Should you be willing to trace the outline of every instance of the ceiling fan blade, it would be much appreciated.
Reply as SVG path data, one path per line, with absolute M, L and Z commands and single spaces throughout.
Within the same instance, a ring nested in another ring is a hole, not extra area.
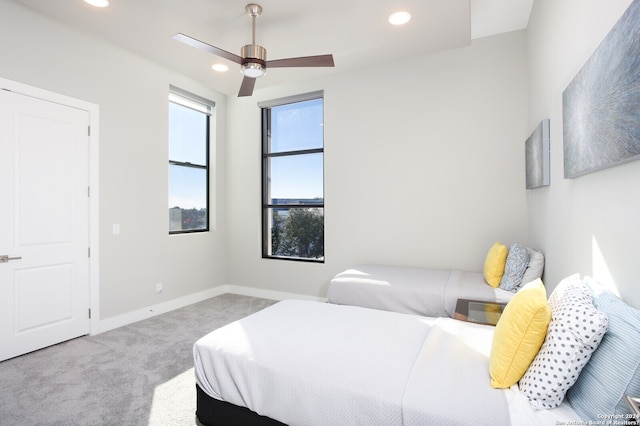
M 334 62 L 333 57 L 330 53 L 326 55 L 322 55 L 303 57 L 289 58 L 267 61 L 267 68 L 282 67 L 334 67 Z
M 204 50 L 211 53 L 239 64 L 241 64 L 243 58 L 239 56 L 196 39 L 181 33 L 179 33 L 172 36 L 171 38 L 175 40 L 199 49 Z
M 256 80 L 255 78 L 248 77 L 244 76 L 238 95 L 238 97 L 243 97 L 252 95 Z

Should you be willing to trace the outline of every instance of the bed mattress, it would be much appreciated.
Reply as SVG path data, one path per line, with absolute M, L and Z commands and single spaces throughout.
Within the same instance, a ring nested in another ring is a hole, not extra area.
M 198 386 L 210 397 L 249 409 L 254 412 L 289 425 L 413 425 L 436 424 L 480 425 L 510 424 L 514 409 L 524 397 L 489 388 L 488 358 L 494 327 L 461 322 L 448 318 L 433 318 L 316 302 L 291 300 L 278 303 L 264 310 L 214 331 L 200 339 L 194 346 L 195 375 Z M 526 414 L 534 419 L 533 410 Z
M 328 291 L 328 302 L 336 304 L 358 306 L 395 312 L 414 314 L 432 317 L 453 317 L 457 300 L 460 298 L 507 303 L 515 293 L 498 288 L 491 288 L 485 281 L 482 272 L 476 272 L 376 265 L 362 265 L 337 274 L 331 281 Z

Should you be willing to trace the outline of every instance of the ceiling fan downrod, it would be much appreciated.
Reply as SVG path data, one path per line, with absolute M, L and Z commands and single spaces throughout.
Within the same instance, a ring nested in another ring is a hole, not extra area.
M 262 10 L 262 9 L 260 5 L 256 4 L 247 4 L 246 9 L 247 13 L 251 16 L 252 20 L 252 44 L 256 45 L 256 23 L 257 17 L 261 16 Z
M 242 69 L 241 71 L 247 76 L 257 78 L 265 74 L 266 70 L 266 48 L 256 44 L 256 21 L 262 12 L 262 7 L 257 4 L 247 4 L 246 9 L 247 13 L 252 17 L 252 44 L 243 46 L 241 49 L 241 57 L 244 59 L 241 65 Z

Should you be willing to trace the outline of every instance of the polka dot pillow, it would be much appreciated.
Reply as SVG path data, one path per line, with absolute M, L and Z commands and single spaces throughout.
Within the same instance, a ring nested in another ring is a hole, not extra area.
M 528 398 L 531 406 L 535 409 L 550 409 L 559 406 L 569 388 L 574 384 L 582 370 L 601 341 L 607 329 L 608 324 L 607 315 L 598 310 L 594 306 L 589 292 L 577 273 L 561 281 L 548 299 L 552 317 L 543 345 L 519 383 L 520 389 Z

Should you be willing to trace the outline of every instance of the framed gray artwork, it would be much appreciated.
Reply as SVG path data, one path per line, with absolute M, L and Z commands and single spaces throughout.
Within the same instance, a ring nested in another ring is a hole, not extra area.
M 630 161 L 640 159 L 640 0 L 634 0 L 623 15 L 576 76 L 563 93 L 563 131 L 564 173 L 565 178 L 572 178 Z
M 526 141 L 525 146 L 526 178 L 526 189 L 532 189 L 550 185 L 550 144 L 549 129 L 550 123 L 549 119 L 543 119 Z

